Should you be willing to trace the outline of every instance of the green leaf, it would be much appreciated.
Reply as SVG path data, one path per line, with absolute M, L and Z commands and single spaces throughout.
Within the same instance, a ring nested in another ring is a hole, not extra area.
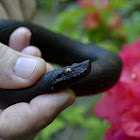
M 49 140 L 53 134 L 65 128 L 66 127 L 66 123 L 60 119 L 58 118 L 56 118 L 53 122 L 39 133 L 35 140 Z
M 124 23 L 125 23 L 123 27 L 124 30 L 127 36 L 126 40 L 128 44 L 129 43 L 133 42 L 137 39 L 140 38 L 140 23 L 139 25 L 140 21 L 140 15 L 139 17 L 140 13 L 140 12 L 135 12 L 133 13 L 131 18 L 125 20 Z
M 77 32 L 78 31 L 80 23 L 84 16 L 84 10 L 80 8 L 75 5 L 71 5 L 71 6 L 61 13 L 59 15 L 54 23 L 54 25 L 53 23 L 50 27 L 50 29 L 56 32 L 61 33 L 68 32 L 69 35 L 70 33 L 73 28 L 73 32 L 75 28 Z
M 73 125 L 79 125 L 83 123 L 84 121 L 84 116 L 83 118 L 85 111 L 86 113 L 86 108 L 82 106 L 77 106 L 69 108 L 62 112 L 60 116 L 66 121 Z
M 98 119 L 99 118 L 93 117 L 91 118 L 89 118 L 84 121 L 82 125 L 83 128 L 87 128 L 88 130 L 86 135 L 84 139 L 85 140 L 96 140 L 98 137 L 98 140 L 102 140 L 104 139 L 104 135 L 107 129 L 110 127 L 109 124 L 108 124 L 103 121 Z

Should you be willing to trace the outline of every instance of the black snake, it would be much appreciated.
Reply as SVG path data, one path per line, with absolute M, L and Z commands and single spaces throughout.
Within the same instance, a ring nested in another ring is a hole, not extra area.
M 0 89 L 0 102 L 6 103 L 8 106 L 12 104 L 24 101 L 28 102 L 34 97 L 41 94 L 46 93 L 50 93 L 67 87 L 71 88 L 75 92 L 77 96 L 89 95 L 97 93 L 108 89 L 112 87 L 117 81 L 119 79 L 122 67 L 122 62 L 119 56 L 115 53 L 95 46 L 91 44 L 84 44 L 80 42 L 71 39 L 67 37 L 50 31 L 37 25 L 29 23 L 9 20 L 0 20 L 0 42 L 5 43 L 3 44 L 8 44 L 9 37 L 14 30 L 19 27 L 27 27 L 32 32 L 31 45 L 37 46 L 41 50 L 43 58 L 47 61 L 59 64 L 64 66 L 69 65 L 73 65 L 71 66 L 65 67 L 61 69 L 57 69 L 47 73 L 44 75 L 42 77 L 36 84 L 31 87 L 26 88 L 22 89 Z

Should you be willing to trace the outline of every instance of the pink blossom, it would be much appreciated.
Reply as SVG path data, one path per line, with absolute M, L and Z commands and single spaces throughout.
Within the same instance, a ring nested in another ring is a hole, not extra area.
M 88 7 L 93 7 L 99 9 L 104 9 L 108 8 L 109 4 L 109 1 L 107 0 L 78 0 L 79 7 L 80 6 L 85 8 Z
M 131 45 L 124 45 L 124 46 L 121 52 L 120 53 L 121 58 L 123 59 L 124 67 L 125 69 L 127 67 L 131 69 L 133 65 L 134 65 L 138 63 L 139 65 L 140 61 L 140 52 L 139 54 L 140 50 L 140 39 L 138 40 Z
M 94 5 L 94 1 L 96 0 L 78 0 L 78 4 L 82 7 L 92 7 Z
M 120 128 L 122 127 L 118 124 L 119 125 L 113 126 L 109 129 L 107 131 L 105 136 L 105 140 L 139 140 L 139 138 L 137 138 L 129 136 L 126 134 L 125 133 L 123 129 Z
M 105 9 L 108 8 L 109 4 L 109 1 L 107 0 L 103 0 L 101 3 L 101 9 Z
M 105 138 L 105 140 L 136 140 L 140 139 L 140 40 L 138 40 L 134 43 L 129 45 L 125 45 L 120 53 L 120 55 L 123 61 L 123 68 L 122 73 L 120 79 L 116 85 L 112 88 L 106 92 L 105 92 L 103 96 L 96 105 L 94 109 L 95 114 L 100 118 L 105 119 L 111 124 L 111 128 L 107 131 Z

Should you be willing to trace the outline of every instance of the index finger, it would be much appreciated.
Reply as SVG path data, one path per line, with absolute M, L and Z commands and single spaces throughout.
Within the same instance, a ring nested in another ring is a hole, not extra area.
M 8 16 L 4 8 L 0 2 L 0 19 L 6 19 L 4 20 L 8 19 Z
M 5 9 L 9 18 L 9 19 L 13 19 L 22 20 L 24 19 L 23 16 L 19 1 L 20 0 L 2 0 L 0 1 L 3 6 Z
M 32 18 L 35 12 L 36 8 L 36 4 L 35 0 L 21 0 L 21 6 L 24 18 L 25 21 L 30 21 Z

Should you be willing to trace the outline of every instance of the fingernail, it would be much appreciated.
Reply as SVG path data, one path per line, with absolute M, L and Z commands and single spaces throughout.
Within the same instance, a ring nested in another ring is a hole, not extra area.
M 23 79 L 29 79 L 35 68 L 37 64 L 38 59 L 30 58 L 20 57 L 17 61 L 14 68 L 14 74 L 18 77 L 22 78 Z

